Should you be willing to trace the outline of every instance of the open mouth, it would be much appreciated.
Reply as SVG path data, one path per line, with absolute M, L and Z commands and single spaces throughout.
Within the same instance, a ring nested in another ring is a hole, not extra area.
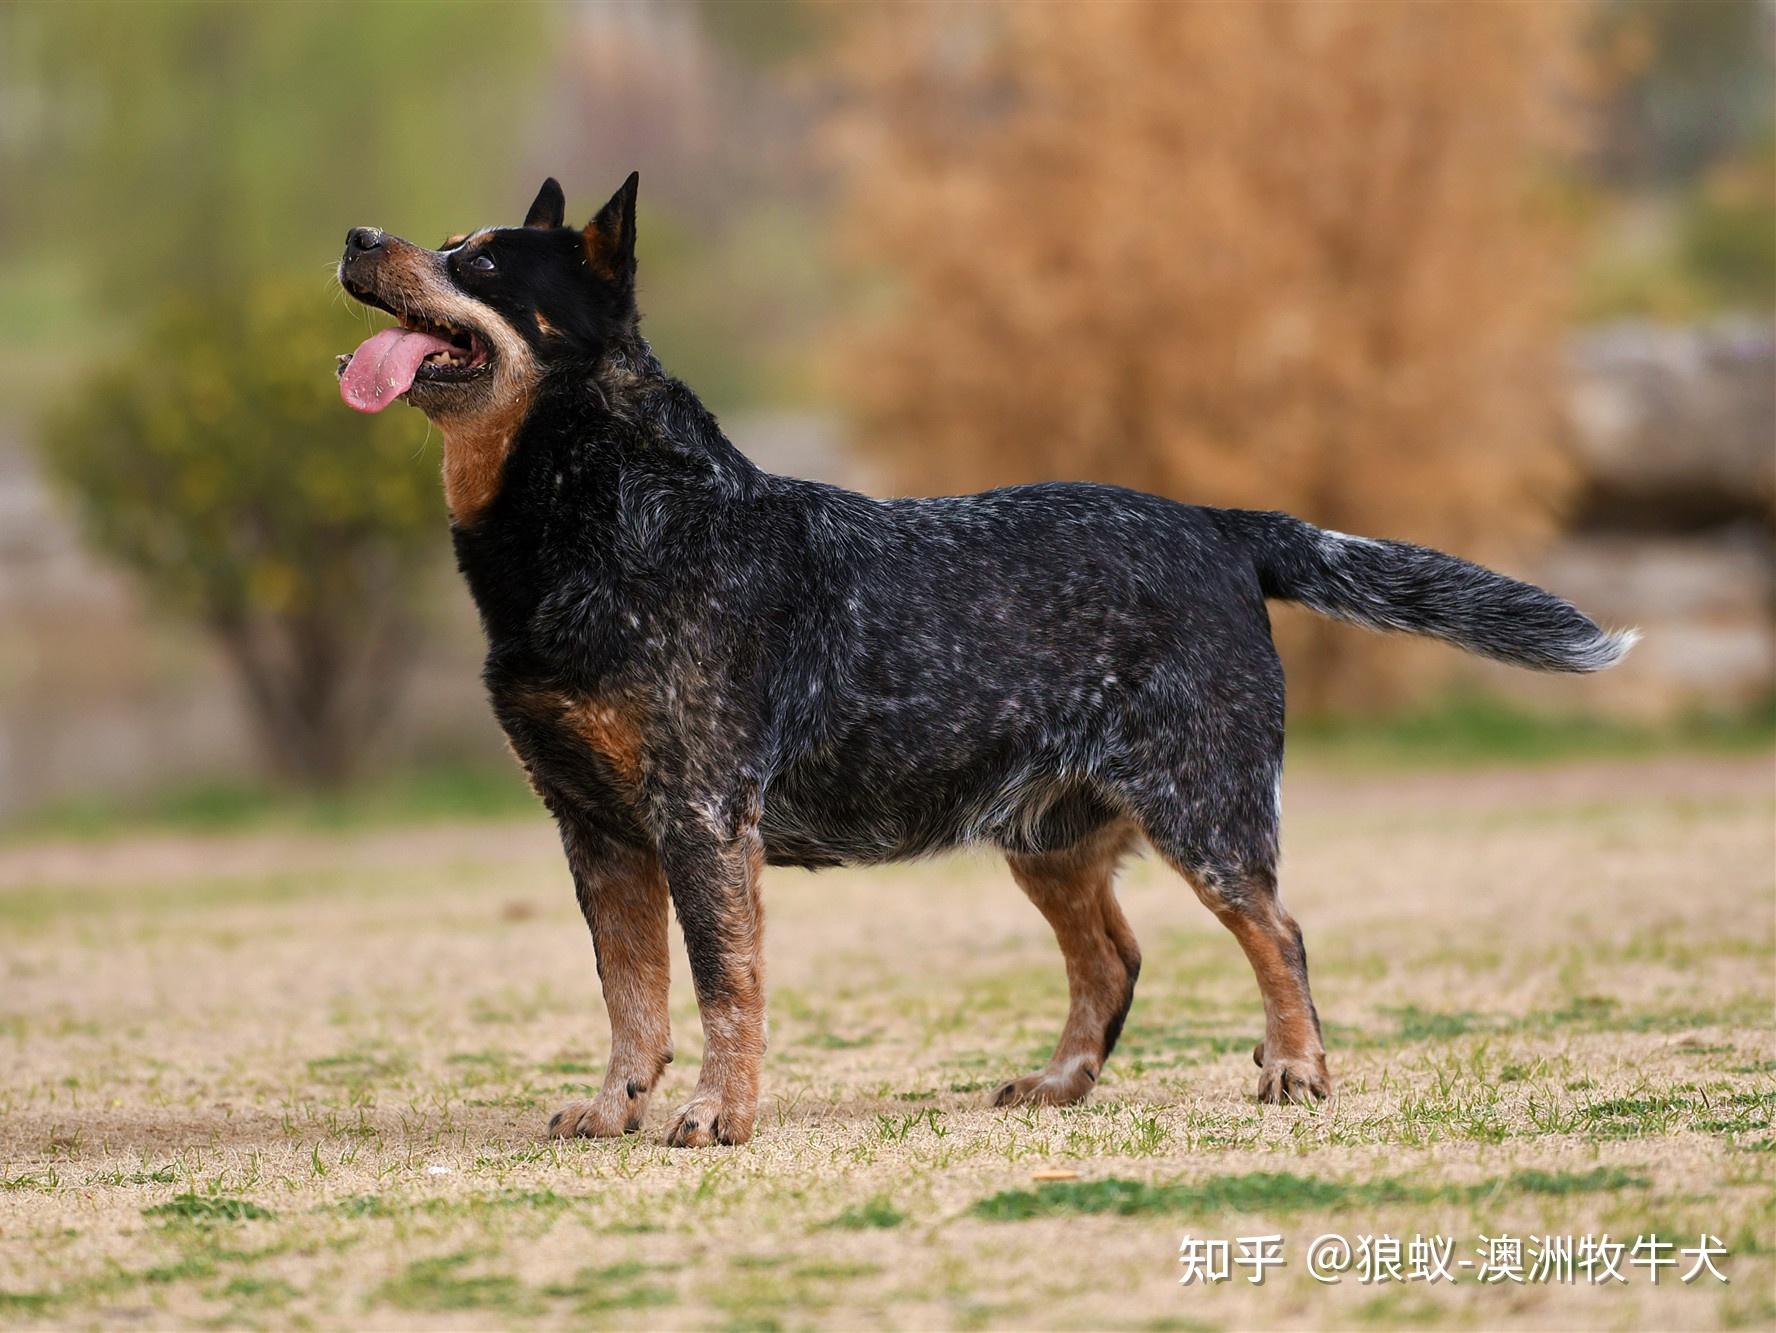
M 476 330 L 425 318 L 396 309 L 370 291 L 348 282 L 345 289 L 356 299 L 394 315 L 399 324 L 375 333 L 352 353 L 340 357 L 338 369 L 342 397 L 347 405 L 364 412 L 379 412 L 420 384 L 455 384 L 476 380 L 490 369 L 492 359 L 486 342 Z

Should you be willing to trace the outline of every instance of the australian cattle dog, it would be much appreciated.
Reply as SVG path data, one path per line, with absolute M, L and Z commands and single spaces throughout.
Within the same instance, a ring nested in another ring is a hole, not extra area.
M 1631 644 L 1551 594 L 1433 549 L 1319 529 L 1285 513 L 1206 508 L 1106 485 L 1048 482 L 947 498 L 886 500 L 762 471 L 736 450 L 692 390 L 666 373 L 639 331 L 635 297 L 637 177 L 632 176 L 583 228 L 566 226 L 562 189 L 547 180 L 521 226 L 479 229 L 431 250 L 370 226 L 351 230 L 337 274 L 347 293 L 396 319 L 339 363 L 343 401 L 371 413 L 403 398 L 442 429 L 444 490 L 456 552 L 489 641 L 484 680 L 501 727 L 556 822 L 594 946 L 613 1035 L 608 1073 L 597 1096 L 562 1107 L 548 1124 L 552 1135 L 614 1136 L 637 1130 L 669 1060 L 669 903 L 685 937 L 706 1044 L 696 1089 L 665 1131 L 672 1145 L 746 1142 L 755 1128 L 766 1027 L 760 877 L 765 864 L 822 867 L 889 862 L 982 843 L 997 847 L 1058 938 L 1070 987 L 1069 1015 L 1050 1063 L 997 1089 L 995 1105 L 1075 1103 L 1097 1082 L 1131 1005 L 1141 953 L 1112 888 L 1119 861 L 1144 840 L 1238 939 L 1257 976 L 1265 1013 L 1257 1096 L 1266 1103 L 1326 1096 L 1331 1085 L 1299 927 L 1278 897 L 1277 864 L 1285 689 L 1265 604 L 1283 600 L 1371 628 L 1419 633 L 1525 668 L 1585 673 L 1615 664 Z

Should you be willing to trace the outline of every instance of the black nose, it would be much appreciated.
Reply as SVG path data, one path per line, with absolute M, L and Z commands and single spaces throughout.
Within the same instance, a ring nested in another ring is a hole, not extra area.
M 372 227 L 357 227 L 348 232 L 347 243 L 347 252 L 369 252 L 379 248 L 385 243 L 385 234 L 381 229 Z

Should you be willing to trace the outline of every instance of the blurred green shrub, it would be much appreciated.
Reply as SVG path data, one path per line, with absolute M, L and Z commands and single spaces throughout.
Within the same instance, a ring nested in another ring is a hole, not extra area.
M 414 575 L 441 545 L 442 521 L 434 469 L 421 460 L 422 425 L 413 413 L 363 417 L 344 409 L 332 389 L 333 358 L 362 338 L 363 326 L 312 282 L 299 286 L 262 285 L 218 302 L 174 297 L 152 318 L 134 348 L 102 364 L 45 424 L 39 443 L 45 470 L 70 499 L 92 547 L 136 576 L 154 599 L 206 627 L 236 674 L 273 771 L 309 786 L 331 786 L 346 778 L 396 701 L 412 654 Z
M 1682 257 L 1686 266 L 1720 306 L 1768 315 L 1776 312 L 1776 141 L 1769 140 L 1755 153 L 1714 167 L 1690 201 L 1680 224 Z

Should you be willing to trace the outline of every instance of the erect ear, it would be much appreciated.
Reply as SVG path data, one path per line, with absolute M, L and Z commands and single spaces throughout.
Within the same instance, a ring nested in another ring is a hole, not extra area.
M 554 177 L 546 179 L 529 209 L 524 222 L 524 227 L 550 229 L 562 227 L 565 216 L 565 201 L 562 189 Z
M 587 225 L 584 231 L 584 246 L 588 263 L 593 270 L 609 280 L 620 280 L 632 277 L 635 265 L 636 203 L 639 177 L 637 172 L 632 172 L 622 186 Z

